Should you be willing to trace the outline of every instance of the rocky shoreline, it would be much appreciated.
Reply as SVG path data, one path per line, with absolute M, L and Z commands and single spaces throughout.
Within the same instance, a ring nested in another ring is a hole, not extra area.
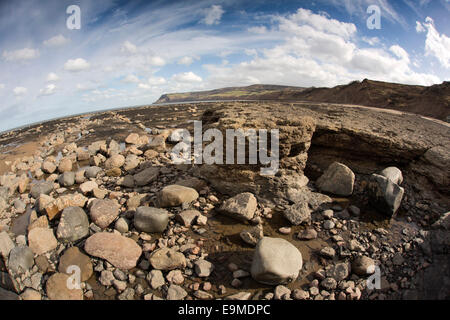
M 15 155 L 13 146 L 4 153 L 7 170 L 0 178 L 0 299 L 46 300 L 69 299 L 173 300 L 192 299 L 270 300 L 449 299 L 450 278 L 449 247 L 449 161 L 450 131 L 449 126 L 415 116 L 327 104 L 263 103 L 230 102 L 148 107 L 69 118 L 1 135 L 3 146 L 16 141 L 33 142 L 40 146 L 27 156 Z M 269 178 L 258 175 L 259 167 L 244 165 L 173 165 L 168 153 L 176 142 L 173 136 L 176 128 L 192 129 L 192 119 L 202 120 L 206 129 L 259 128 L 280 130 L 280 173 Z M 367 278 L 376 273 L 375 265 L 381 269 L 380 289 L 367 289 Z M 81 287 L 70 290 L 67 285 L 76 267 L 80 272 Z

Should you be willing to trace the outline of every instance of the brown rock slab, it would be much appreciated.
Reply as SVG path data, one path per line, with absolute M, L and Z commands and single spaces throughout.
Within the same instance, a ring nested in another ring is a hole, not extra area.
M 117 268 L 127 270 L 135 267 L 138 260 L 142 252 L 142 250 L 136 242 L 129 238 L 116 234 L 104 232 L 100 232 L 93 235 L 86 240 L 84 248 L 86 252 L 90 255 L 104 259 L 111 263 Z

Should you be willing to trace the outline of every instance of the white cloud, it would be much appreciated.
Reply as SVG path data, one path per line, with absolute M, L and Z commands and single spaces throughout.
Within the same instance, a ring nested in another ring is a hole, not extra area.
M 194 60 L 193 58 L 189 56 L 184 56 L 186 57 L 182 57 L 178 62 L 178 64 L 184 65 L 188 66 L 192 64 Z
M 408 63 L 410 62 L 408 53 L 400 46 L 398 45 L 392 45 L 389 50 L 394 53 L 397 57 L 403 60 Z
M 59 35 L 53 37 L 49 39 L 44 41 L 43 44 L 48 47 L 57 47 L 62 46 L 71 41 L 63 36 L 64 35 L 59 34 Z
M 433 56 L 437 58 L 441 65 L 446 68 L 450 68 L 450 38 L 443 34 L 439 34 L 434 25 L 433 18 L 427 17 L 424 24 L 423 24 L 427 30 L 426 40 L 425 45 L 425 55 L 429 56 Z
M 426 30 L 422 24 L 418 21 L 416 21 L 416 28 L 415 28 L 417 33 L 427 32 L 426 31 Z
M 225 11 L 221 8 L 223 7 L 219 5 L 213 5 L 209 8 L 204 10 L 205 16 L 204 18 L 201 22 L 205 23 L 207 25 L 219 24 L 222 16 Z
M 177 82 L 202 82 L 202 78 L 194 73 L 192 72 L 186 72 L 182 73 L 176 74 L 172 76 L 172 80 L 176 81 Z
M 148 83 L 151 85 L 156 85 L 154 86 L 161 85 L 162 85 L 166 83 L 166 79 L 162 77 L 151 77 L 148 79 Z
M 133 75 L 129 75 L 125 77 L 122 81 L 122 82 L 127 83 L 137 83 L 139 82 L 139 78 L 137 76 Z
M 48 82 L 52 82 L 60 80 L 59 79 L 58 75 L 52 72 L 48 74 L 47 77 L 46 81 Z
M 28 91 L 27 88 L 23 87 L 15 87 L 13 90 L 14 95 L 19 97 L 24 95 L 27 94 Z
M 138 52 L 138 48 L 132 43 L 128 41 L 125 41 L 122 45 L 121 49 L 120 49 L 122 53 L 129 54 L 134 54 Z
M 36 49 L 27 48 L 23 48 L 15 51 L 3 51 L 3 58 L 7 61 L 21 61 L 33 59 L 39 56 L 39 51 Z
M 41 89 L 39 95 L 41 96 L 45 96 L 54 94 L 56 89 L 56 85 L 52 84 L 48 84 L 44 89 Z
M 0 89 L 4 89 L 5 87 L 6 86 L 2 83 L 0 83 Z
M 376 80 L 429 85 L 435 83 L 440 82 L 438 77 L 429 74 L 419 73 L 412 70 L 408 53 L 398 45 L 393 45 L 387 51 L 380 44 L 379 48 L 362 48 L 358 46 L 359 39 L 355 25 L 329 18 L 323 14 L 315 14 L 308 10 L 300 9 L 294 14 L 277 18 L 278 27 L 283 33 L 281 39 L 285 41 L 270 49 L 259 50 L 260 55 L 252 55 L 252 60 L 232 65 L 204 65 L 210 76 L 207 82 L 213 87 L 220 87 L 232 85 L 247 85 L 257 83 L 268 83 L 303 86 L 333 86 L 349 82 L 356 79 L 370 78 Z M 249 50 L 248 54 L 255 53 Z
M 84 70 L 89 69 L 90 65 L 87 61 L 81 58 L 76 58 L 78 59 L 69 59 L 64 65 L 64 69 L 71 72 L 78 72 Z
M 264 34 L 268 32 L 267 28 L 264 26 L 254 26 L 256 27 L 251 27 L 247 29 L 249 31 L 247 32 L 259 34 Z
M 365 42 L 372 46 L 378 45 L 380 43 L 380 39 L 377 37 L 363 37 L 360 39 Z
M 152 56 L 148 57 L 148 63 L 152 66 L 164 66 L 166 63 L 164 59 L 158 56 Z

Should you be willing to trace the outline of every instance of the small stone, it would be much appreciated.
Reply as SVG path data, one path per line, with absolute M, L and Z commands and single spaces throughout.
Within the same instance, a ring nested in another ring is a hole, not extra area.
M 263 226 L 260 224 L 247 230 L 242 231 L 240 234 L 241 239 L 246 243 L 252 246 L 256 246 L 256 245 L 264 236 L 263 230 Z
M 179 285 L 183 284 L 185 279 L 181 271 L 182 270 L 172 270 L 167 274 L 166 278 L 169 283 L 171 283 Z
M 81 192 L 85 195 L 92 192 L 95 188 L 98 188 L 98 184 L 94 181 L 88 181 L 81 184 L 80 187 Z
M 325 247 L 320 250 L 320 255 L 326 258 L 333 258 L 335 255 L 335 250 L 333 248 L 329 247 Z
M 302 201 L 302 202 L 297 203 L 289 207 L 285 210 L 283 212 L 284 217 L 290 222 L 294 225 L 299 225 L 303 223 L 307 223 L 310 222 L 311 218 L 311 210 L 310 210 L 307 202 Z
M 126 219 L 122 217 L 118 219 L 115 224 L 115 229 L 121 233 L 125 233 L 129 231 L 129 227 L 127 219 Z
M 72 160 L 68 158 L 62 158 L 60 162 L 59 161 L 58 170 L 61 173 L 67 172 L 72 170 Z
M 184 210 L 175 216 L 176 220 L 180 222 L 183 225 L 187 227 L 191 226 L 196 218 L 202 214 L 199 211 L 195 210 Z
M 187 292 L 181 287 L 177 285 L 173 284 L 171 284 L 168 289 L 167 294 L 167 300 L 182 300 L 187 296 Z
M 209 277 L 214 268 L 214 265 L 210 262 L 203 259 L 199 259 L 194 263 L 195 269 L 196 272 L 199 277 Z
M 2 231 L 1 233 L 0 231 L 0 255 L 1 255 L 6 259 L 9 255 L 10 251 L 14 248 L 14 243 L 6 231 Z
M 298 233 L 297 238 L 301 240 L 309 240 L 316 239 L 317 237 L 317 233 L 314 229 L 310 228 L 308 229 L 306 229 Z
M 150 263 L 154 269 L 165 270 L 170 270 L 182 268 L 186 268 L 186 260 L 185 256 L 181 253 L 169 248 L 166 247 L 153 251 L 149 258 Z
M 280 227 L 278 231 L 282 234 L 287 235 L 291 233 L 291 228 L 289 227 Z
M 277 300 L 285 300 L 289 299 L 291 294 L 291 290 L 288 288 L 282 285 L 278 285 L 275 289 L 274 294 L 274 299 Z
M 310 298 L 309 292 L 299 289 L 295 289 L 292 294 L 293 298 L 296 300 L 306 300 Z
M 157 289 L 165 284 L 164 276 L 160 270 L 151 270 L 149 274 L 148 279 L 150 285 L 153 289 Z
M 380 175 L 385 177 L 393 182 L 394 184 L 401 185 L 403 181 L 403 178 L 401 170 L 396 167 L 388 167 L 386 168 L 380 172 Z
M 364 256 L 360 256 L 355 259 L 352 263 L 352 271 L 356 274 L 362 276 L 370 275 L 374 273 L 375 271 L 375 262 L 371 258 Z
M 20 296 L 22 300 L 30 300 L 28 301 L 35 300 L 41 300 L 41 296 L 40 292 L 35 290 L 31 288 L 26 288 L 25 290 Z
M 64 187 L 69 187 L 75 184 L 75 173 L 70 171 L 66 171 L 68 172 L 65 172 L 59 176 L 59 184 Z
M 198 192 L 195 189 L 187 187 L 176 185 L 170 185 L 163 188 L 158 194 L 158 200 L 159 206 L 164 208 L 167 207 L 172 207 L 179 206 L 184 203 L 190 203 L 196 200 L 199 196 Z
M 325 222 L 324 220 L 323 227 L 326 230 L 330 230 L 334 228 L 335 227 L 335 223 L 334 222 L 330 220 L 326 220 Z
M 119 214 L 119 207 L 114 200 L 107 199 L 95 199 L 92 204 L 90 208 L 90 216 L 93 222 L 98 226 L 103 229 L 108 227 L 115 219 Z
M 237 219 L 245 221 L 253 219 L 255 212 L 257 208 L 257 201 L 254 195 L 251 193 L 245 192 L 247 193 L 242 193 L 235 196 L 225 201 L 220 208 L 220 211 L 229 216 Z

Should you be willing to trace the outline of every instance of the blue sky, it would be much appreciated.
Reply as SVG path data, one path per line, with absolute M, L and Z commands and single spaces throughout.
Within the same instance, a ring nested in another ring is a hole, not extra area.
M 332 86 L 366 78 L 403 83 L 427 85 L 450 80 L 450 0 L 325 0 L 303 1 L 119 1 L 108 0 L 96 1 L 28 1 L 0 1 L 0 131 L 51 118 L 90 111 L 153 103 L 162 93 L 190 91 L 260 83 L 302 86 Z M 69 16 L 65 11 L 69 5 L 78 5 L 81 11 L 81 29 L 69 30 L 65 24 Z M 366 22 L 370 15 L 366 10 L 371 4 L 379 7 L 381 15 L 380 29 L 369 29 Z

